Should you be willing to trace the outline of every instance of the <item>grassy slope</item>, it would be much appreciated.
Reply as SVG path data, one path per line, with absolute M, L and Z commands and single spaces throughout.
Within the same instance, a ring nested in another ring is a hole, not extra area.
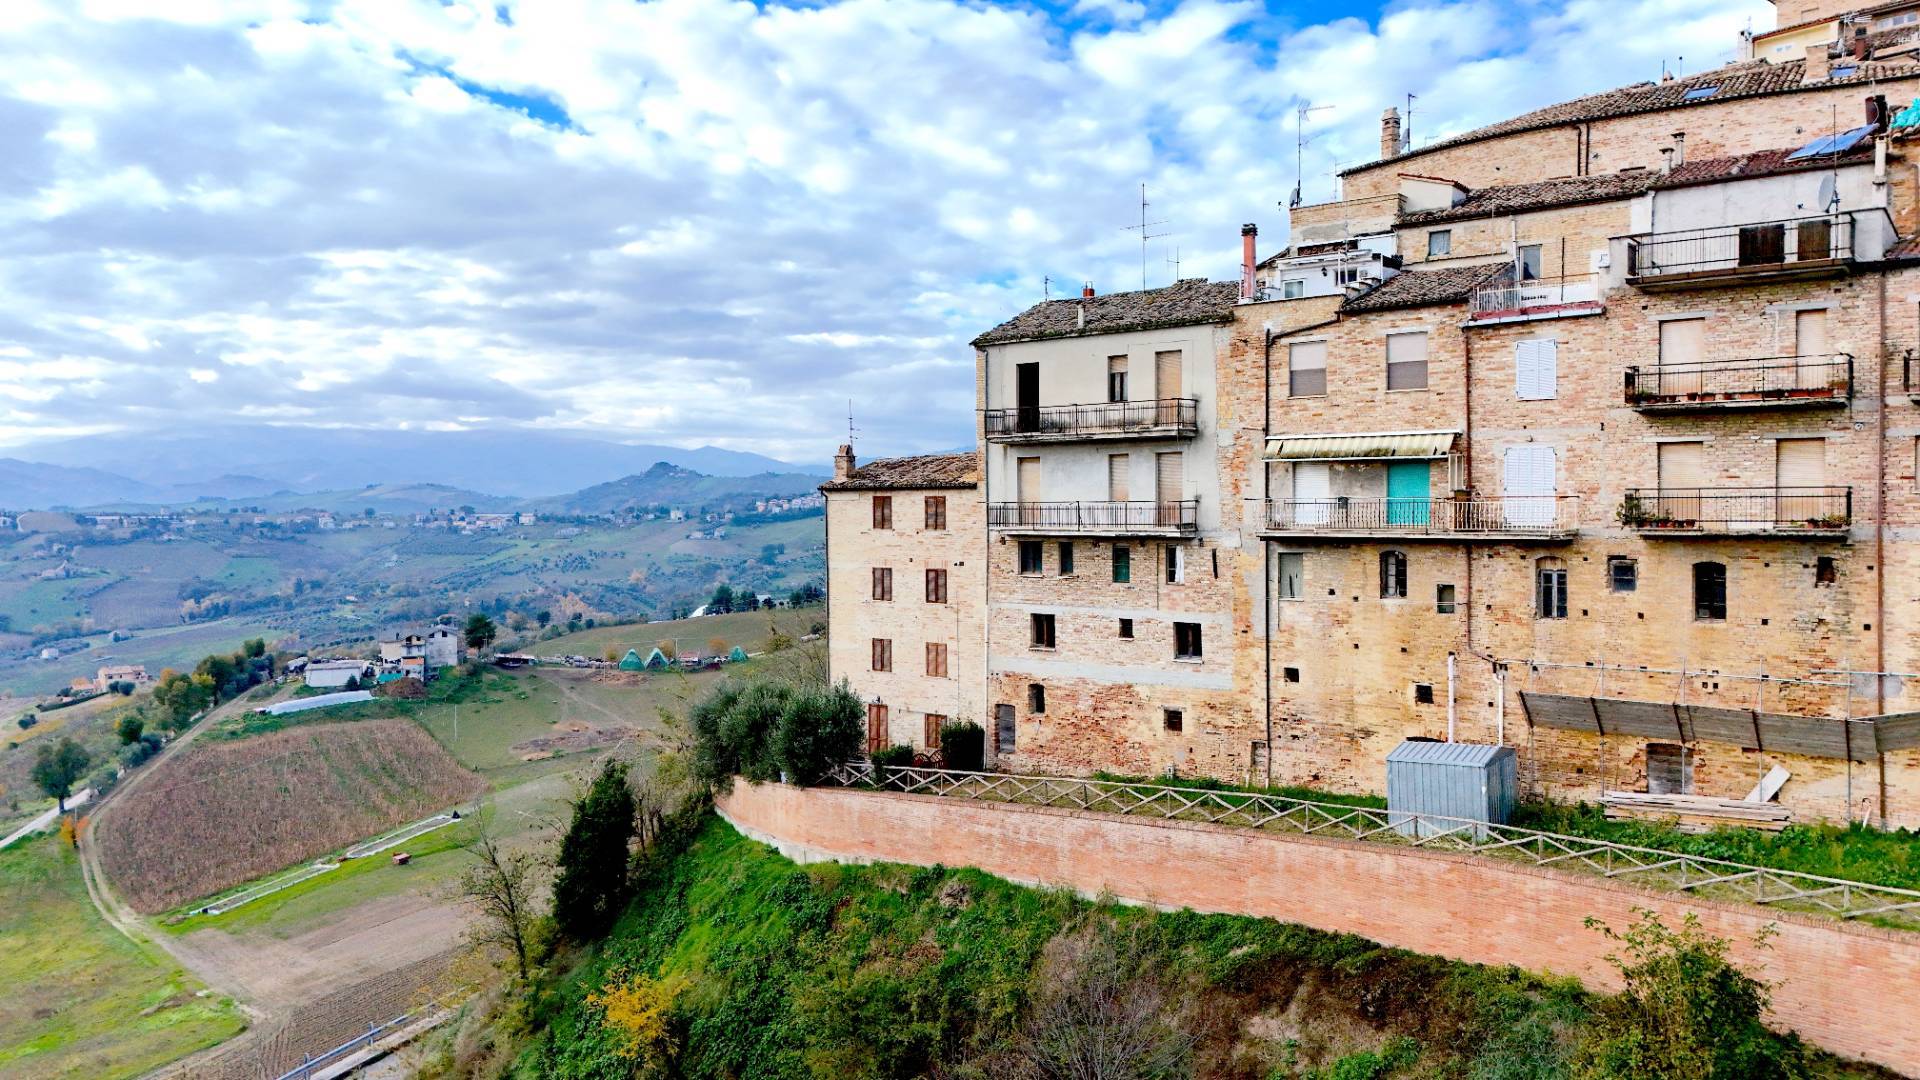
M 772 626 L 796 640 L 815 623 L 825 623 L 825 607 L 812 607 L 736 613 L 702 618 L 602 626 L 531 643 L 522 650 L 540 655 L 581 655 L 600 659 L 610 647 L 619 651 L 635 648 L 644 656 L 661 641 L 676 640 L 684 647 L 705 654 L 710 639 L 718 638 L 730 645 L 743 645 L 749 652 L 761 649 Z
M 102 921 L 87 898 L 76 855 L 49 836 L 0 853 L 0 988 L 0 1074 L 16 1080 L 83 1076 L 95 1080 L 132 1076 L 235 1034 L 245 1025 L 230 1001 L 207 995 L 159 952 L 132 944 Z

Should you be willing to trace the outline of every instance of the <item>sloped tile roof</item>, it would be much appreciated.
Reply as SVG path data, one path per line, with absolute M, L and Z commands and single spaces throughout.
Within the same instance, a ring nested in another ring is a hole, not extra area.
M 955 489 L 976 487 L 978 482 L 977 459 L 973 453 L 961 453 L 878 459 L 856 467 L 846 481 L 831 480 L 819 485 L 822 491 L 909 489 Z
M 1902 261 L 1920 258 L 1920 234 L 1897 242 L 1887 251 L 1884 257 L 1886 261 Z
M 1395 158 L 1371 162 L 1342 171 L 1343 176 L 1409 161 L 1427 153 L 1507 135 L 1556 126 L 1781 93 L 1920 77 L 1920 66 L 1907 57 L 1897 61 L 1860 63 L 1851 75 L 1834 77 L 1811 84 L 1803 83 L 1804 59 L 1773 63 L 1763 59 L 1730 64 L 1693 75 L 1662 82 L 1642 82 L 1542 108 L 1412 150 Z M 1684 100 L 1690 90 L 1718 87 L 1714 95 L 1695 101 Z
M 1342 304 L 1340 311 L 1343 315 L 1463 302 L 1470 298 L 1475 290 L 1507 270 L 1507 263 L 1447 267 L 1439 269 L 1407 271 L 1387 279 L 1372 289 Z
M 1183 280 L 1164 288 L 1110 294 L 1086 299 L 1076 297 L 1039 304 L 973 339 L 975 347 L 1001 343 L 1075 336 L 1084 336 L 1230 321 L 1240 286 L 1234 282 L 1212 282 L 1197 278 Z
M 1643 193 L 1662 178 L 1656 173 L 1641 171 L 1565 178 L 1522 184 L 1489 187 L 1472 191 L 1463 202 L 1450 208 L 1418 211 L 1402 215 L 1396 224 L 1417 225 L 1508 214 L 1635 196 Z
M 1839 155 L 1822 155 L 1797 161 L 1787 160 L 1799 147 L 1773 149 L 1698 161 L 1689 161 L 1673 169 L 1671 173 L 1657 178 L 1656 188 L 1666 188 L 1799 171 L 1825 169 L 1837 164 L 1863 163 L 1872 160 L 1872 144 L 1868 142 Z M 1808 141 L 1812 142 L 1818 136 L 1811 136 Z

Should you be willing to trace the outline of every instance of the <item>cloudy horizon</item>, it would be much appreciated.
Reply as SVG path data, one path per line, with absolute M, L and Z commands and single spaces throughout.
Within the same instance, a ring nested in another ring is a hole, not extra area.
M 1731 59 L 1742 27 L 1771 25 L 1766 0 L 1422 0 L 1377 4 L 1086 1 L 995 6 L 939 0 L 855 0 L 794 6 L 690 0 L 447 0 L 9 0 L 0 16 L 0 456 L 31 457 L 34 444 L 80 436 L 248 425 L 544 431 L 824 460 L 844 434 L 849 400 L 865 453 L 938 450 L 970 441 L 974 334 L 1086 279 L 1107 293 L 1141 286 L 1140 184 L 1160 225 L 1145 254 L 1147 282 L 1235 275 L 1241 221 L 1259 223 L 1264 254 L 1284 242 L 1297 106 L 1312 103 L 1302 187 L 1308 202 L 1335 197 L 1335 171 L 1376 155 L 1379 110 L 1417 96 L 1412 130 L 1420 144 L 1556 100 Z

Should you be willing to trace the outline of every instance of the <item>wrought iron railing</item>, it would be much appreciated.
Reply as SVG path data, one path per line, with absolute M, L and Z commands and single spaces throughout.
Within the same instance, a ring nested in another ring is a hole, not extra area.
M 1625 402 L 1639 409 L 1676 405 L 1757 402 L 1844 401 L 1852 395 L 1853 357 L 1846 353 L 1823 355 L 1690 362 L 1646 368 L 1631 366 L 1625 372 Z
M 1623 526 L 1644 530 L 1674 529 L 1684 531 L 1749 532 L 1834 531 L 1849 528 L 1852 522 L 1851 487 L 1791 487 L 1742 488 L 1668 488 L 1627 490 L 1617 516 Z
M 1168 502 L 1028 502 L 994 503 L 988 505 L 989 528 L 1052 531 L 1101 532 L 1136 530 L 1160 532 L 1187 532 L 1197 529 L 1197 500 Z
M 1599 286 L 1595 274 L 1553 278 L 1535 278 L 1516 281 L 1506 280 L 1476 289 L 1471 301 L 1470 318 L 1486 318 L 1507 315 L 1524 315 L 1569 308 L 1590 308 L 1598 305 L 1600 300 Z
M 1168 398 L 1155 400 L 990 409 L 985 411 L 985 436 L 992 440 L 1015 441 L 1026 438 L 1144 434 L 1191 434 L 1197 432 L 1198 404 L 1195 398 Z
M 1224 825 L 1408 847 L 1460 851 L 1488 857 L 1591 874 L 1659 889 L 1920 930 L 1920 891 L 1778 869 L 1461 818 L 1314 801 L 1263 793 L 1208 790 L 1075 778 L 972 772 L 913 767 L 879 767 L 856 761 L 831 770 L 827 783 L 992 802 L 1052 807 Z
M 1265 526 L 1270 531 L 1309 534 L 1375 533 L 1402 535 L 1554 535 L 1570 533 L 1577 527 L 1577 497 L 1552 495 L 1454 499 L 1370 498 L 1293 499 L 1271 500 L 1266 505 Z
M 1852 214 L 1839 214 L 1629 236 L 1626 240 L 1628 276 L 1638 278 L 1791 269 L 1803 265 L 1851 260 L 1853 252 L 1854 222 Z

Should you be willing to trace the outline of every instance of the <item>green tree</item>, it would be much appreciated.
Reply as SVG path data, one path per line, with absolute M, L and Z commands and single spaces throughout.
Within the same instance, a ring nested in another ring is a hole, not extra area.
M 624 763 L 608 759 L 586 794 L 574 803 L 570 826 L 561 843 L 553 889 L 553 918 L 559 931 L 577 941 L 589 941 L 607 931 L 625 899 L 629 848 L 634 832 L 635 806 Z
M 482 613 L 474 613 L 466 622 L 463 632 L 464 641 L 468 648 L 476 652 L 483 652 L 492 645 L 497 636 L 497 628 L 492 619 Z
M 719 614 L 732 612 L 735 600 L 734 591 L 729 584 L 721 583 L 714 591 L 709 601 L 708 608 L 709 614 Z
M 266 642 L 260 638 L 246 640 L 243 646 L 243 653 L 246 658 L 259 658 L 266 655 Z
M 30 776 L 45 794 L 56 799 L 58 809 L 64 812 L 66 799 L 71 796 L 73 783 L 83 775 L 91 762 L 90 754 L 70 737 L 63 738 L 54 746 L 40 745 Z
M 545 629 L 551 621 L 552 615 L 549 610 L 540 610 L 535 617 L 540 628 Z
M 145 722 L 140 715 L 132 711 L 121 717 L 116 726 L 116 732 L 122 744 L 129 744 L 139 741 L 144 732 Z
M 782 714 L 773 742 L 774 754 L 786 779 L 795 784 L 810 784 L 818 781 L 834 766 L 845 762 L 858 753 L 864 738 L 864 705 L 844 680 L 837 685 L 808 687 L 795 693 Z

